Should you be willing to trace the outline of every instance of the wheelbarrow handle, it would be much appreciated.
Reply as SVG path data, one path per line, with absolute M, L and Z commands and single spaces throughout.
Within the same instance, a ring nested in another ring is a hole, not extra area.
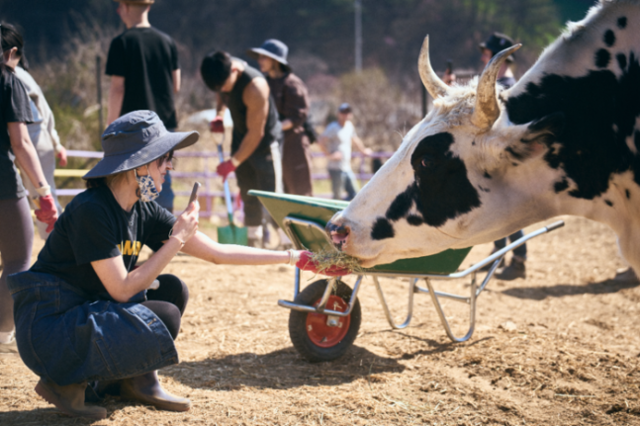
M 550 232 L 557 229 L 562 227 L 565 225 L 564 221 L 560 220 L 560 221 L 555 222 L 547 226 L 546 225 L 547 232 Z

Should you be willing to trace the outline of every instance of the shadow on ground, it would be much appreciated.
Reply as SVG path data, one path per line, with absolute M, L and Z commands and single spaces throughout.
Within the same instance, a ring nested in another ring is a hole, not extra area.
M 541 300 L 551 297 L 558 297 L 573 296 L 587 294 L 605 294 L 616 293 L 623 290 L 634 288 L 640 286 L 640 282 L 632 281 L 621 282 L 612 280 L 607 280 L 599 282 L 584 284 L 585 285 L 569 284 L 562 284 L 546 287 L 520 287 L 512 288 L 502 291 L 503 294 L 515 297 L 522 299 Z
M 305 360 L 292 348 L 284 349 L 261 355 L 245 353 L 193 362 L 184 362 L 164 369 L 159 372 L 190 387 L 223 390 L 235 390 L 243 387 L 286 389 L 304 386 L 331 386 L 354 381 L 361 378 L 366 380 L 369 375 L 387 372 L 402 372 L 406 368 L 395 359 L 383 357 L 357 346 L 352 346 L 344 357 L 331 362 L 310 363 Z
M 427 339 L 410 335 L 402 332 L 392 331 L 396 334 L 402 335 L 407 338 L 417 340 L 427 344 L 432 348 L 428 349 L 421 349 L 417 351 L 404 353 L 401 357 L 401 359 L 406 360 L 412 359 L 418 356 L 429 356 L 444 353 L 453 352 L 463 345 L 467 347 L 474 346 L 480 343 L 493 339 L 493 336 L 489 336 L 476 340 L 461 342 L 453 342 L 448 340 L 443 343 L 432 339 Z
M 50 408 L 41 408 L 28 411 L 13 411 L 0 413 L 0 425 L 24 426 L 43 425 L 75 425 L 79 426 L 86 425 L 90 425 L 98 421 L 79 418 L 73 418 L 60 413 L 53 406 Z M 112 414 L 109 411 L 108 415 Z

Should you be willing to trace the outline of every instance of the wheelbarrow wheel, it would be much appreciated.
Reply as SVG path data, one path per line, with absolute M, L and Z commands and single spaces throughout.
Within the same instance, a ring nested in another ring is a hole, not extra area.
M 343 317 L 336 317 L 338 321 L 338 326 L 331 326 L 327 324 L 329 318 L 326 314 L 304 312 L 292 310 L 289 317 L 289 332 L 292 343 L 298 352 L 310 362 L 332 361 L 344 355 L 355 340 L 358 333 L 361 321 L 361 307 L 357 298 L 350 315 Z M 318 306 L 329 280 L 324 279 L 316 281 L 304 289 L 293 301 L 297 304 Z M 352 294 L 352 289 L 342 281 L 338 281 L 326 305 L 328 309 L 345 312 Z

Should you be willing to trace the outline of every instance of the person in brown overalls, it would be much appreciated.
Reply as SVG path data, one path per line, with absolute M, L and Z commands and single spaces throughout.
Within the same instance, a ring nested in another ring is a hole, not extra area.
M 310 142 L 304 128 L 309 109 L 308 90 L 300 78 L 291 72 L 291 68 L 287 61 L 288 47 L 281 41 L 274 39 L 268 39 L 260 47 L 249 49 L 246 54 L 258 61 L 260 70 L 265 74 L 271 93 L 276 105 L 284 136 L 284 141 L 282 151 L 282 161 L 284 192 L 299 195 L 312 196 L 311 163 Z

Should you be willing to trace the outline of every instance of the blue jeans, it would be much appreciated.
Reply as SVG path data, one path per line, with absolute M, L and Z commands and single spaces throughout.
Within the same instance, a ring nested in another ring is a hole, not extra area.
M 37 375 L 50 380 L 61 386 L 97 380 L 116 380 L 140 375 L 178 362 L 178 356 L 171 334 L 160 319 L 148 308 L 138 303 L 118 303 L 111 300 L 95 300 L 77 288 L 52 275 L 27 271 L 9 276 L 8 283 L 14 302 L 14 314 L 16 325 L 16 339 L 20 355 L 25 364 Z
M 348 194 L 345 200 L 350 201 L 355 197 L 358 186 L 356 178 L 352 171 L 347 172 L 339 170 L 333 170 L 329 169 L 328 171 L 330 176 L 333 195 L 333 199 L 342 199 L 342 189 L 344 188 Z
M 516 255 L 526 260 L 527 256 L 527 252 L 526 243 L 513 250 L 514 255 Z M 521 230 L 514 233 L 508 237 L 510 243 L 512 243 L 518 239 L 524 236 L 524 232 Z M 500 249 L 506 247 L 507 243 L 507 239 L 506 237 L 495 241 L 494 244 L 495 248 Z

